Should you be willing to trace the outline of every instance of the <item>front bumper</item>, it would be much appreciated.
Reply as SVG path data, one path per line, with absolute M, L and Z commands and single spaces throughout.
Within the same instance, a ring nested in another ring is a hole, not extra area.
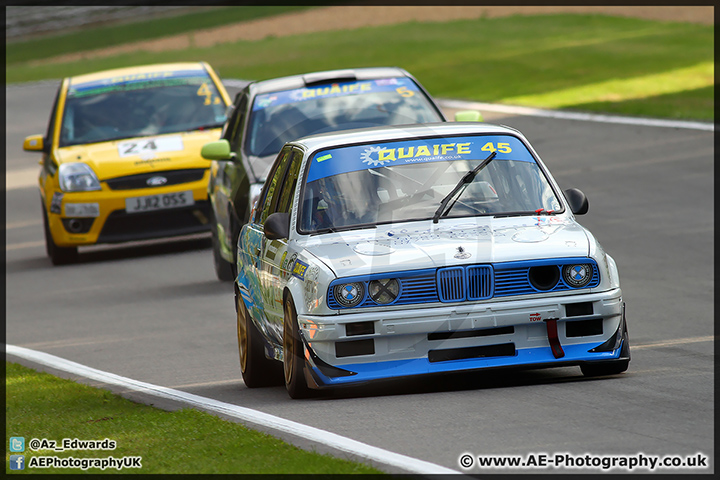
M 300 330 L 307 348 L 308 374 L 310 384 L 318 388 L 357 384 L 376 380 L 427 374 L 507 367 L 554 367 L 620 359 L 622 345 L 621 336 L 624 329 L 624 305 L 620 288 L 606 292 L 514 301 L 492 302 L 414 309 L 379 311 L 333 316 L 299 315 Z
M 207 198 L 207 186 L 208 172 L 206 171 L 201 181 L 162 187 L 126 190 L 112 190 L 103 183 L 102 190 L 90 192 L 56 193 L 46 199 L 45 209 L 48 215 L 49 228 L 56 244 L 61 247 L 84 246 L 105 243 L 116 243 L 191 234 L 210 231 L 210 204 Z M 182 192 L 192 191 L 194 205 L 177 208 L 171 208 L 139 213 L 126 213 L 125 202 L 127 198 Z M 97 204 L 98 212 L 96 216 L 76 217 L 66 215 L 66 204 Z M 69 227 L 71 220 L 82 225 L 80 231 L 73 232 Z

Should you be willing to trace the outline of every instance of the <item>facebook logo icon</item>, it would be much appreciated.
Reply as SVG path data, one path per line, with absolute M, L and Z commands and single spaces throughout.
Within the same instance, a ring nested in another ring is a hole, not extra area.
M 10 458 L 10 469 L 13 470 L 24 470 L 25 466 L 25 459 L 24 455 L 11 455 Z

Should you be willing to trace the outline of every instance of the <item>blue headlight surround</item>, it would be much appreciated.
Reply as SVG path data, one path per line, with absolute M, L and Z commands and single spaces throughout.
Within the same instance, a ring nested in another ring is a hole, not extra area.
M 334 293 L 336 286 L 356 282 L 364 284 L 366 294 L 363 300 L 356 307 L 373 307 L 438 302 L 439 300 L 436 290 L 436 268 L 395 272 L 347 277 L 333 280 L 328 287 L 327 302 L 330 309 L 344 309 L 353 307 L 346 307 L 337 301 Z M 369 282 L 383 279 L 396 279 L 399 286 L 398 296 L 391 302 L 386 304 L 381 304 L 374 301 L 369 294 Z
M 582 288 L 590 288 L 597 287 L 600 282 L 600 272 L 596 261 L 589 257 L 566 257 L 560 258 L 543 259 L 526 261 L 516 261 L 497 263 L 493 264 L 495 280 L 494 289 L 492 297 L 502 297 L 576 290 Z M 550 290 L 539 290 L 532 285 L 529 280 L 529 272 L 532 267 L 553 266 L 559 268 L 559 281 Z M 567 265 L 575 265 L 581 263 L 590 267 L 590 281 L 583 287 L 573 287 L 563 278 L 562 269 Z

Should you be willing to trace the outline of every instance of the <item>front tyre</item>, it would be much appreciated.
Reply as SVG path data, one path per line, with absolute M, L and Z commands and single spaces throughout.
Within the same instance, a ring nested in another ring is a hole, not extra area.
M 236 297 L 237 325 L 238 345 L 241 369 L 243 380 L 248 388 L 264 387 L 279 384 L 281 375 L 279 362 L 269 359 L 265 355 L 260 334 L 249 315 L 236 285 L 235 287 Z
M 60 247 L 55 244 L 49 225 L 47 214 L 44 208 L 42 208 L 44 233 L 47 253 L 50 258 L 53 265 L 62 265 L 74 263 L 78 260 L 78 251 L 77 247 Z
M 292 297 L 288 294 L 285 299 L 284 306 L 283 351 L 284 349 L 283 362 L 285 383 L 289 396 L 294 399 L 306 398 L 310 397 L 312 393 L 307 384 L 304 375 L 304 369 L 306 368 L 304 356 L 304 348 L 300 336 L 296 311 Z

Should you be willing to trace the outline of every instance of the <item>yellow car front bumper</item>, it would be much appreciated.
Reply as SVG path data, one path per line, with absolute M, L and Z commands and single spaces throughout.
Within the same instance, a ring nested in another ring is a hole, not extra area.
M 86 246 L 101 243 L 113 243 L 175 236 L 210 231 L 210 205 L 207 199 L 207 184 L 210 170 L 206 170 L 200 180 L 191 182 L 165 186 L 134 189 L 111 189 L 106 182 L 101 182 L 102 191 L 62 193 L 57 187 L 45 199 L 45 208 L 48 215 L 48 225 L 55 244 L 61 247 Z M 126 200 L 143 197 L 140 203 L 132 199 L 129 204 L 144 207 L 142 211 L 133 212 L 126 209 Z M 181 198 L 180 192 L 185 192 Z

